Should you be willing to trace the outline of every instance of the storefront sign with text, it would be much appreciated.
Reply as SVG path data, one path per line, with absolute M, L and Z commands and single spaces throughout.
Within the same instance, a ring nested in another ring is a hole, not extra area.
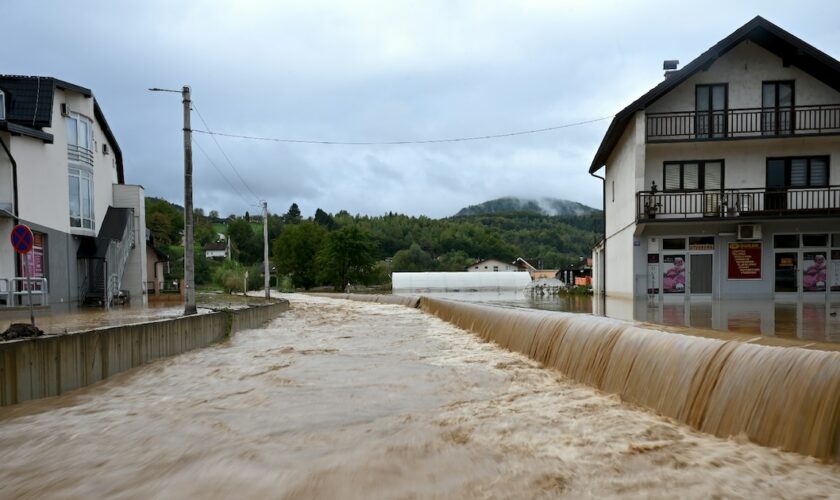
M 728 279 L 733 280 L 756 280 L 761 279 L 762 245 L 760 242 L 735 242 L 728 245 Z

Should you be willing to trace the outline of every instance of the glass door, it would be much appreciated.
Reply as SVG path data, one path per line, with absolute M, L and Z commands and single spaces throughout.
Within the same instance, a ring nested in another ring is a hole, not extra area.
M 766 186 L 766 197 L 764 206 L 764 210 L 769 211 L 783 211 L 787 209 L 787 189 L 789 185 L 787 164 L 785 159 L 767 159 Z
M 726 131 L 727 88 L 726 84 L 717 84 L 713 85 L 696 85 L 696 98 L 695 107 L 696 115 L 695 134 L 697 138 L 713 138 L 725 137 Z
M 794 129 L 793 111 L 794 101 L 794 82 L 789 81 L 787 82 L 765 82 L 762 86 L 762 133 L 765 135 L 778 135 L 791 134 Z
M 775 285 L 774 290 L 778 293 L 798 293 L 798 281 L 797 276 L 798 252 L 780 252 L 775 254 L 774 258 L 775 280 Z
M 713 281 L 713 254 L 691 254 L 690 259 L 689 273 L 690 279 L 690 294 L 711 294 Z

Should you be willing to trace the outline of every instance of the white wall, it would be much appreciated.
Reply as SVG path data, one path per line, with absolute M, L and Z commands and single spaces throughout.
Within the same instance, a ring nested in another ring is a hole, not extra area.
M 493 266 L 498 266 L 498 272 L 508 272 L 519 271 L 513 264 L 495 260 L 488 260 L 477 264 L 470 265 L 467 271 L 470 272 L 494 272 Z
M 785 80 L 795 80 L 795 105 L 840 104 L 840 94 L 815 78 L 794 66 L 783 67 L 781 58 L 750 41 L 746 40 L 716 60 L 707 70 L 698 72 L 647 108 L 647 112 L 665 112 L 694 110 L 695 102 L 695 84 L 728 83 L 729 108 L 755 108 L 762 106 L 762 81 Z

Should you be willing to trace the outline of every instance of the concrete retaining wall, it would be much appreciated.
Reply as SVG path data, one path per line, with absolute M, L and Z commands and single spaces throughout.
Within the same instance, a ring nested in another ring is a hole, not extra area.
M 0 406 L 57 395 L 94 383 L 115 374 L 151 361 L 206 346 L 226 338 L 232 333 L 261 326 L 290 307 L 287 301 L 254 306 L 242 309 L 103 328 L 80 332 L 0 343 Z

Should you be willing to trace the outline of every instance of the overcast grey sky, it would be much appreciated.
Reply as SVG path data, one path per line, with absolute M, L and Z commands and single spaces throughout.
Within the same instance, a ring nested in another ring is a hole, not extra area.
M 146 88 L 191 86 L 197 107 L 215 131 L 261 136 L 348 141 L 386 141 L 482 135 L 554 126 L 613 115 L 662 79 L 661 60 L 675 58 L 684 64 L 758 14 L 832 55 L 840 58 L 840 1 L 706 1 L 691 7 L 685 2 L 458 1 L 256 1 L 106 0 L 44 1 L 0 0 L 7 49 L 0 56 L 0 73 L 54 76 L 93 89 L 124 152 L 127 182 L 145 185 L 146 194 L 183 202 L 181 112 L 179 95 L 146 92 Z M 451 215 L 461 207 L 506 195 L 565 198 L 600 207 L 600 182 L 586 173 L 609 119 L 597 123 L 534 135 L 465 143 L 400 146 L 329 146 L 257 142 L 220 137 L 220 143 L 249 186 L 243 186 L 209 136 L 197 134 L 195 139 L 243 196 L 239 196 L 195 148 L 195 205 L 225 214 L 255 211 L 256 198 L 267 199 L 272 212 L 284 212 L 294 200 L 308 217 L 317 209 L 377 215 L 390 211 L 436 217 Z M 194 128 L 204 127 L 194 116 Z

